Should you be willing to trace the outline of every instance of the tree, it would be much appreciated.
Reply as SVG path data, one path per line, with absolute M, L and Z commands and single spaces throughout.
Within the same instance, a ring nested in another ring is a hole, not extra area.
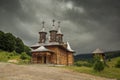
M 1 31 L 0 32 L 0 49 L 11 52 L 15 50 L 15 44 L 16 44 L 15 40 L 15 36 L 14 36 L 10 33 L 5 33 Z
M 96 56 L 95 58 L 96 62 L 95 60 L 93 68 L 95 71 L 101 72 L 100 71 L 104 70 L 104 62 L 100 61 L 100 57 Z
M 20 53 L 24 52 L 24 45 L 23 41 L 19 38 L 16 38 L 16 46 L 15 51 L 18 53 Z
M 4 44 L 3 46 L 4 41 L 3 43 L 4 39 L 3 40 L 4 36 L 4 32 L 0 31 L 0 49 L 4 50 L 2 49 L 4 49 Z
M 30 55 L 30 48 L 28 46 L 24 45 L 23 41 L 19 38 L 17 38 L 13 35 L 10 33 L 5 33 L 1 31 L 0 32 L 0 48 L 1 50 L 10 51 L 8 52 L 17 51 L 15 52 L 20 53 L 25 52 Z
M 11 33 L 7 33 L 3 35 L 2 40 L 2 48 L 3 50 L 11 52 L 15 50 L 15 46 L 16 42 L 15 43 L 15 38 Z
M 30 53 L 31 50 L 28 46 L 24 45 L 24 53 L 25 51 L 28 55 L 32 55 Z
M 24 51 L 23 54 L 22 52 L 20 57 L 23 61 L 24 60 L 28 59 L 29 61 L 30 57 L 31 56 L 28 56 Z

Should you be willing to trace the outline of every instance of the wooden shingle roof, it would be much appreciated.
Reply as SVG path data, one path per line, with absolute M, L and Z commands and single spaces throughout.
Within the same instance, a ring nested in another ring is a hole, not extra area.
M 91 53 L 105 53 L 100 49 L 98 48 Z

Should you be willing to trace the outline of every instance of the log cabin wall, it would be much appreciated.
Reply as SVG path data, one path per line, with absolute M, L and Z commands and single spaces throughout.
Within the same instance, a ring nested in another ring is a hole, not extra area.
M 61 49 L 59 46 L 57 50 L 58 52 L 57 56 L 58 60 L 58 64 L 65 65 L 69 64 L 68 63 L 67 60 L 68 62 L 67 58 L 68 60 L 67 55 L 67 54 L 66 50 L 62 49 Z
M 68 52 L 68 65 L 73 65 L 74 63 L 73 53 L 72 52 Z
M 36 52 L 32 53 L 32 63 L 36 63 L 45 64 L 51 63 L 50 64 L 52 63 L 53 65 L 52 58 L 52 54 L 49 52 Z
M 46 48 L 54 52 L 51 57 L 51 60 L 53 64 L 57 64 L 57 47 L 55 46 L 46 46 Z
M 55 64 L 67 65 L 68 63 L 68 58 L 66 50 L 62 49 L 58 46 L 47 46 L 46 48 L 50 49 L 50 50 L 54 51 L 53 57 L 52 60 Z
M 54 64 L 67 65 L 73 65 L 74 61 L 73 54 L 73 52 L 70 52 L 65 49 L 61 48 L 62 47 L 55 45 L 57 46 L 54 45 L 50 46 L 46 46 L 46 48 L 54 52 L 55 53 L 50 54 L 52 55 L 46 56 L 47 62 L 48 63 Z M 44 63 L 42 59 L 42 61 L 39 60 L 39 62 L 38 61 L 39 58 L 38 58 L 40 54 L 44 54 L 41 52 L 36 52 L 32 53 L 32 62 L 35 63 L 40 63 Z M 43 57 L 41 58 L 43 59 Z M 48 53 L 48 52 L 47 51 L 47 53 Z M 38 54 L 39 54 L 39 55 L 38 56 Z
M 39 43 L 45 43 L 46 39 L 46 34 L 48 33 L 44 32 L 39 32 L 40 38 L 39 39 Z
M 37 52 L 33 53 L 32 54 L 32 63 L 37 63 Z

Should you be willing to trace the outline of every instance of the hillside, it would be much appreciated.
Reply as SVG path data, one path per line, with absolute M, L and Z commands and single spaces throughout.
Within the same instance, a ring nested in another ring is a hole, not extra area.
M 21 38 L 15 36 L 11 33 L 6 33 L 0 30 L 0 50 L 8 51 L 9 52 L 13 52 L 14 51 L 20 54 L 20 53 L 25 52 L 28 54 L 30 54 L 30 48 L 24 44 Z
M 85 65 L 89 63 L 86 61 L 79 61 L 79 64 L 82 66 L 74 66 L 64 67 L 66 68 L 77 72 L 91 74 L 92 75 L 105 77 L 109 78 L 113 78 L 119 80 L 120 80 L 120 68 L 116 68 L 115 66 L 118 60 L 120 60 L 120 57 L 115 57 L 117 58 L 112 58 L 111 60 L 106 62 L 107 65 L 103 71 L 99 72 L 94 71 L 92 67 L 86 66 L 88 65 Z
M 30 56 L 28 55 L 24 52 L 20 54 L 16 53 L 15 51 L 11 52 L 8 52 L 0 50 L 0 62 L 9 62 L 18 63 L 23 64 L 21 63 L 26 63 L 30 62 Z

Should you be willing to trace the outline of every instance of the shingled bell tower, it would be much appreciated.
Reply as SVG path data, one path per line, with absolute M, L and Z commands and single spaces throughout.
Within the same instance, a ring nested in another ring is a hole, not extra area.
M 57 31 L 54 24 L 55 20 L 53 20 L 52 30 L 48 31 L 50 32 L 50 42 L 56 42 L 57 41 L 56 38 Z
M 57 42 L 62 43 L 63 43 L 63 35 L 61 31 L 60 24 L 60 20 L 58 23 L 58 28 L 57 35 L 56 40 L 57 38 Z
M 42 24 L 43 24 L 41 31 L 39 32 L 40 38 L 39 39 L 39 43 L 45 43 L 46 39 L 46 36 L 47 32 L 45 32 L 45 27 L 44 26 L 45 22 L 43 20 Z

